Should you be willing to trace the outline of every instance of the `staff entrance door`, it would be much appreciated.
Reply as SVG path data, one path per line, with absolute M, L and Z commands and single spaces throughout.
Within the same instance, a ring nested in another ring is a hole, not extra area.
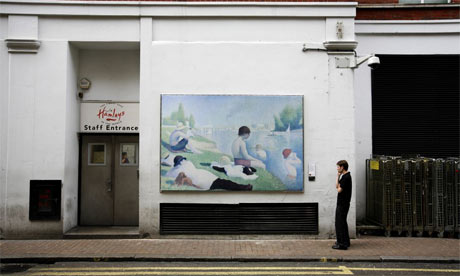
M 118 136 L 114 135 L 88 135 L 82 137 L 81 157 L 81 190 L 80 213 L 80 225 L 89 226 L 137 226 L 139 221 L 139 187 L 138 182 L 139 136 L 134 136 L 122 135 Z

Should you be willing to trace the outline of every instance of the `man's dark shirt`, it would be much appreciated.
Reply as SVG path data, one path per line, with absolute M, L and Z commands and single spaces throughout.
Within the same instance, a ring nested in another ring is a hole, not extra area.
M 349 204 L 351 200 L 352 190 L 352 179 L 350 174 L 349 172 L 341 176 L 339 183 L 339 184 L 342 189 L 342 192 L 338 193 L 337 202 L 338 205 L 344 205 Z

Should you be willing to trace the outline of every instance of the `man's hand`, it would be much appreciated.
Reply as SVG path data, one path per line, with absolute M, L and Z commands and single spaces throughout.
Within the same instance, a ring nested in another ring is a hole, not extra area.
M 341 173 L 339 172 L 337 173 L 336 184 L 336 188 L 339 194 L 341 192 L 342 190 L 342 189 L 339 184 L 339 180 Z

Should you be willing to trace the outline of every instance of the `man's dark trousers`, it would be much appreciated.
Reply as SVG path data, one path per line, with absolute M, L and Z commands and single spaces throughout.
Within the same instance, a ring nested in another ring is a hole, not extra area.
M 343 204 L 337 204 L 336 210 L 335 223 L 335 227 L 337 240 L 337 244 L 340 246 L 345 247 L 349 247 L 350 245 L 350 240 L 349 236 L 347 220 L 347 216 L 350 206 L 350 204 L 345 204 L 341 203 Z

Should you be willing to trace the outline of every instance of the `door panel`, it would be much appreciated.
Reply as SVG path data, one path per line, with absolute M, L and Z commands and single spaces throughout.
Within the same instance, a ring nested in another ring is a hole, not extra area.
M 82 144 L 81 175 L 81 202 L 80 225 L 113 225 L 114 222 L 113 217 L 114 213 L 113 208 L 113 191 L 112 182 L 113 178 L 111 164 L 112 166 L 112 138 L 109 136 L 83 136 Z
M 139 151 L 138 136 L 118 136 L 115 140 L 115 177 L 114 188 L 115 192 L 114 201 L 114 221 L 115 225 L 138 225 L 139 221 L 139 196 L 138 173 Z

